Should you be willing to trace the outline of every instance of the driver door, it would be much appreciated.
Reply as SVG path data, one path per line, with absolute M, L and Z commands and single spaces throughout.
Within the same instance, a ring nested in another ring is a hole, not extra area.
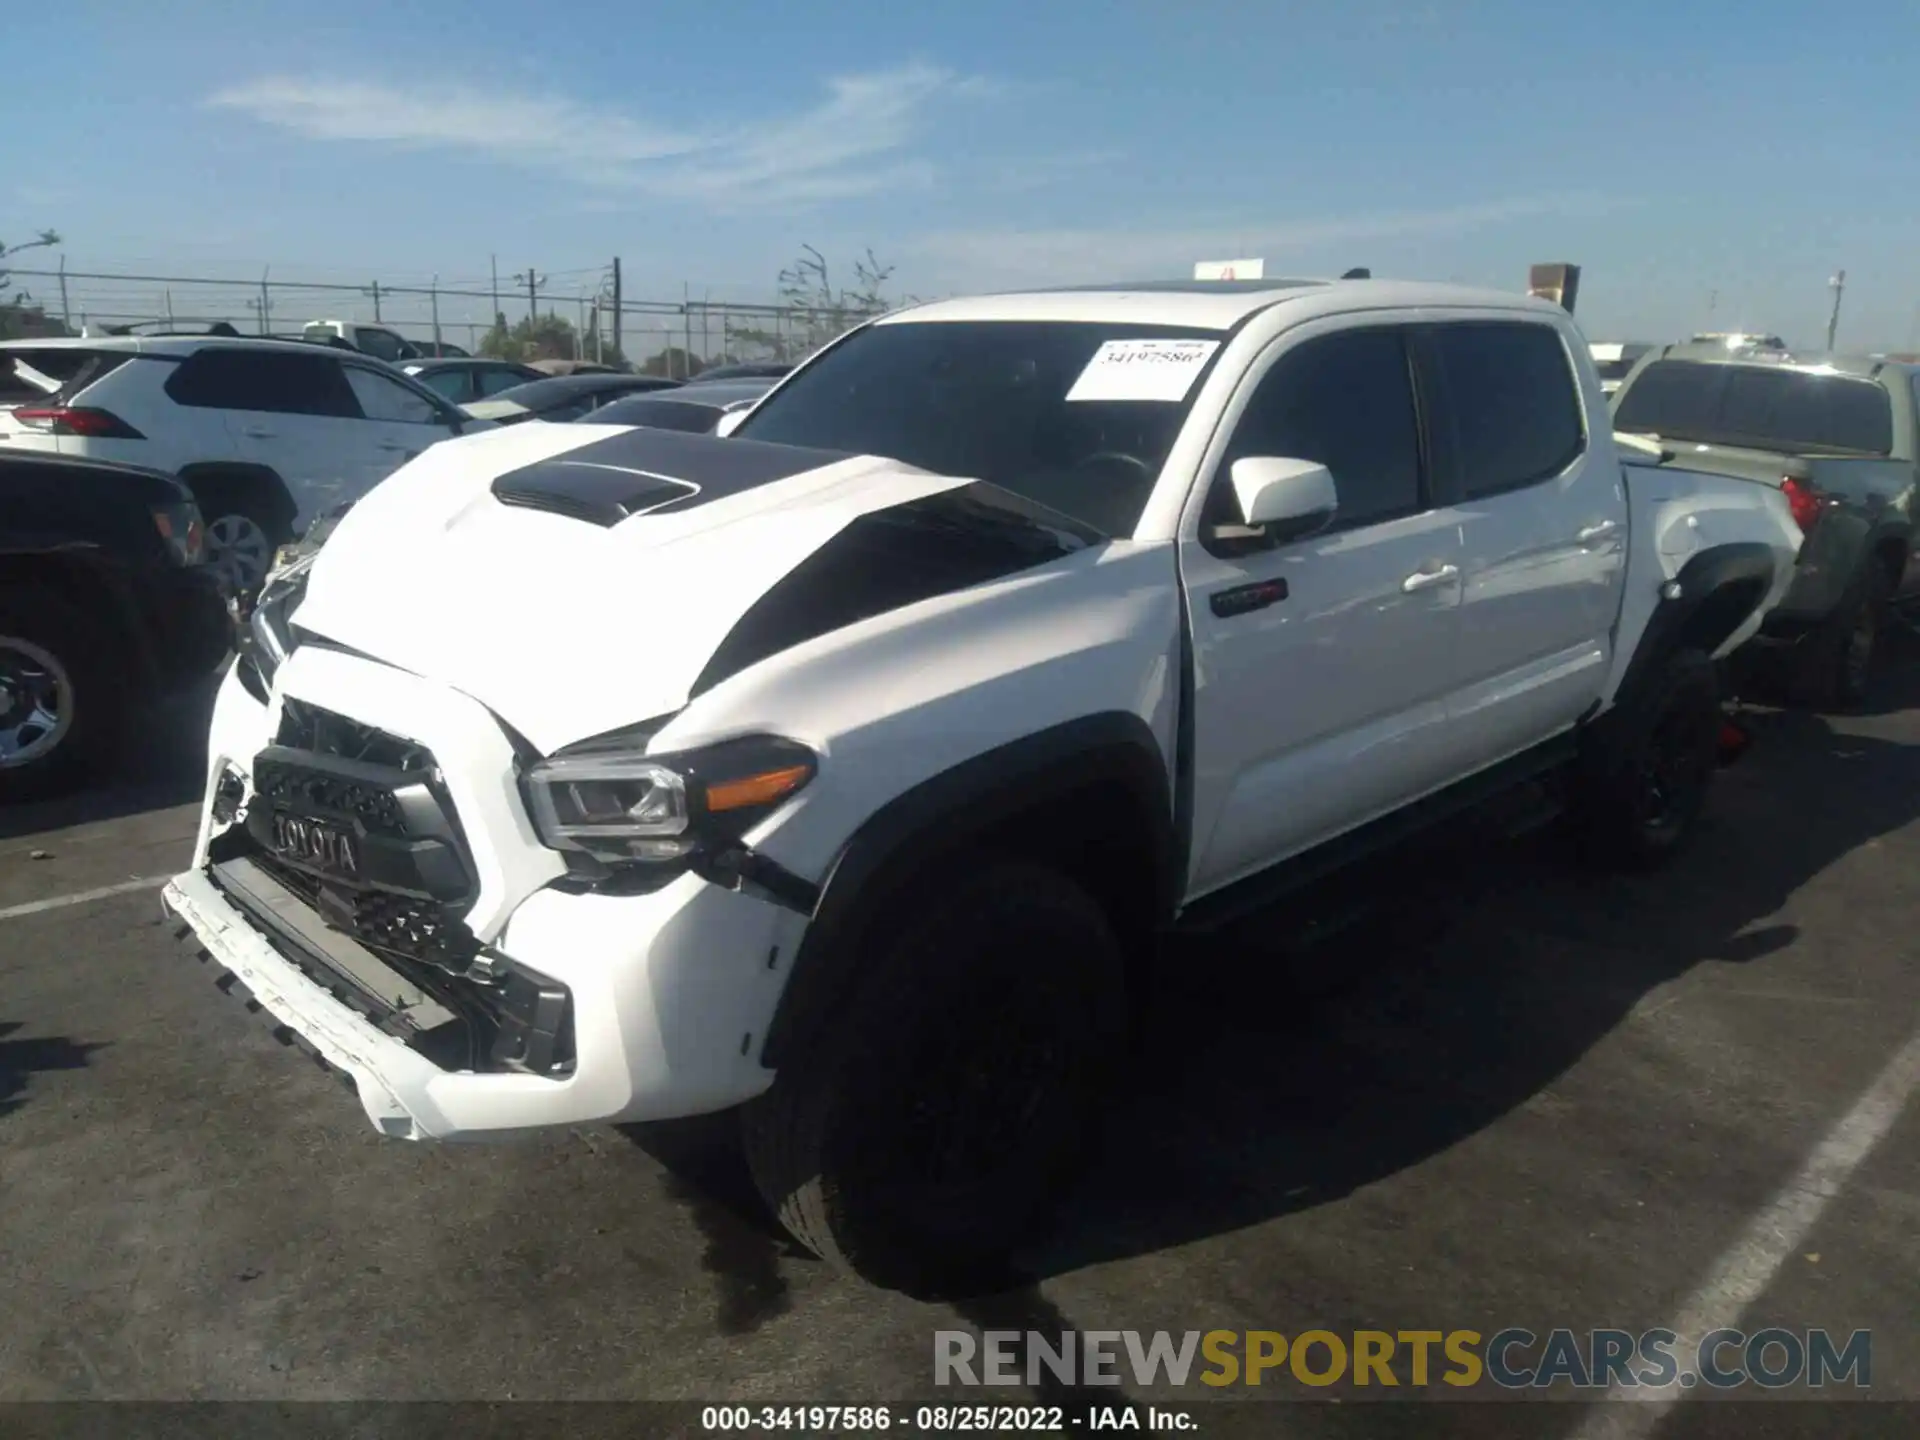
M 1194 651 L 1194 790 L 1189 895 L 1197 898 L 1392 810 L 1450 779 L 1447 698 L 1454 676 L 1462 553 L 1458 517 L 1434 503 L 1404 327 L 1335 321 L 1302 327 L 1278 340 L 1241 382 L 1209 457 L 1209 492 L 1183 528 L 1180 556 Z M 1320 461 L 1333 475 L 1340 507 L 1329 528 L 1283 545 L 1222 528 L 1239 519 L 1226 477 L 1233 460 L 1249 455 Z

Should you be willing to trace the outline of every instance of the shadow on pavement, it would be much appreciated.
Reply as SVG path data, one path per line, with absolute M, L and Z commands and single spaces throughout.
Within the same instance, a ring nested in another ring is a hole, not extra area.
M 138 714 L 132 721 L 123 751 L 111 771 L 93 778 L 83 788 L 52 799 L 0 807 L 0 841 L 197 802 L 204 793 L 207 741 L 212 705 L 218 682 L 217 677 L 195 690 Z
M 1254 934 L 1174 956 L 1161 970 L 1136 1071 L 1144 1083 L 1116 1120 L 1109 1162 L 1092 1176 L 1030 1265 L 1034 1278 L 1222 1234 L 1322 1204 L 1422 1161 L 1489 1126 L 1554 1082 L 1624 1018 L 1648 992 L 1704 961 L 1752 963 L 1795 942 L 1795 926 L 1767 922 L 1809 880 L 1853 850 L 1920 817 L 1920 747 L 1842 733 L 1821 716 L 1775 711 L 1752 718 L 1756 749 L 1720 783 L 1697 845 L 1666 873 L 1638 878 L 1594 874 L 1538 839 L 1505 845 L 1455 834 L 1387 859 L 1370 870 L 1391 911 L 1308 952 L 1285 950 Z M 1888 676 L 1886 704 L 1920 705 L 1920 668 Z M 1567 954 L 1605 958 L 1569 983 Z
M 18 1022 L 0 1022 L 0 1119 L 20 1108 L 33 1075 L 44 1072 L 86 1068 L 89 1055 L 103 1046 L 97 1044 L 83 1044 L 61 1037 L 16 1040 L 8 1038 L 22 1027 Z
M 1050 1331 L 1067 1329 L 1036 1285 L 1055 1274 L 1233 1232 L 1323 1204 L 1428 1159 L 1493 1124 L 1556 1081 L 1657 987 L 1703 962 L 1754 963 L 1794 943 L 1796 926 L 1767 922 L 1810 879 L 1860 846 L 1920 816 L 1920 747 L 1840 732 L 1827 718 L 1777 710 L 1746 717 L 1757 743 L 1721 781 L 1697 845 L 1663 874 L 1639 877 L 1590 873 L 1551 838 L 1511 842 L 1457 828 L 1351 874 L 1317 901 L 1336 916 L 1354 894 L 1386 898 L 1355 924 L 1302 947 L 1295 917 L 1260 917 L 1230 938 L 1175 947 L 1157 971 L 1128 1096 L 1116 1097 L 1107 1156 L 1064 1207 L 1050 1236 L 1023 1259 L 1018 1281 L 955 1303 L 955 1314 L 980 1327 Z M 799 1254 L 760 1205 L 737 1157 L 722 1143 L 706 1143 L 699 1164 L 635 1126 L 632 1137 L 670 1169 L 670 1193 L 690 1208 L 709 1242 L 706 1263 L 720 1289 L 723 1326 L 736 1334 L 787 1308 L 782 1260 Z M 1920 666 L 1890 672 L 1880 702 L 1892 710 L 1920 705 Z M 1569 984 L 1567 954 L 1604 957 Z

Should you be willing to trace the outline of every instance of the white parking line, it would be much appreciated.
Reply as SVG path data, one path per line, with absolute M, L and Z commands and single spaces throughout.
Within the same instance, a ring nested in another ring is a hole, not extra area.
M 1739 1240 L 1724 1255 L 1678 1316 L 1668 1326 L 1686 1345 L 1696 1343 L 1713 1329 L 1735 1327 L 1744 1311 L 1760 1296 L 1847 1181 L 1889 1131 L 1920 1084 L 1920 1033 L 1911 1037 L 1854 1105 L 1833 1127 L 1786 1186 L 1752 1220 Z M 1665 1413 L 1688 1392 L 1677 1382 L 1661 1387 L 1610 1386 L 1570 1440 L 1641 1440 L 1651 1434 Z
M 143 889 L 155 888 L 165 884 L 169 876 L 137 878 L 113 885 L 0 909 L 0 921 L 60 908 L 82 904 Z

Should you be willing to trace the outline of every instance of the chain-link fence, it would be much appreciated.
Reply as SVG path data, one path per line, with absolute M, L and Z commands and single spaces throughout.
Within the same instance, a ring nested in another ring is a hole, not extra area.
M 675 377 L 723 360 L 800 359 L 868 314 L 857 307 L 712 300 L 687 289 L 678 300 L 616 296 L 616 270 L 567 272 L 561 275 L 521 274 L 444 282 L 435 277 L 349 282 L 275 278 L 270 269 L 255 279 L 70 270 L 8 266 L 10 291 L 26 291 L 25 309 L 15 309 L 13 329 L 48 334 L 109 333 L 126 327 L 198 329 L 220 321 L 245 334 L 298 337 L 312 321 L 335 321 L 381 326 L 417 343 L 434 342 L 477 354 L 488 348 L 490 333 L 516 347 L 532 343 L 528 358 L 616 361 Z

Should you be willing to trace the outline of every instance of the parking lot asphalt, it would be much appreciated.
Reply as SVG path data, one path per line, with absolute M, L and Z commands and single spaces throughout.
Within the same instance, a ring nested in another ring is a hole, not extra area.
M 19 914 L 19 906 L 163 875 L 186 860 L 197 810 L 201 714 L 186 704 L 120 783 L 64 803 L 0 813 L 0 1265 L 16 1301 L 0 1311 L 0 1399 L 892 1399 L 929 1395 L 935 1330 L 1258 1330 L 1647 1328 L 1687 1316 L 1873 1333 L 1873 1397 L 1920 1402 L 1920 1111 L 1885 1083 L 1920 1025 L 1920 666 L 1909 656 L 1871 713 L 1841 719 L 1763 711 L 1750 757 L 1722 777 L 1697 847 L 1657 877 L 1596 877 L 1545 836 L 1504 842 L 1472 834 L 1395 858 L 1367 879 L 1388 902 L 1353 928 L 1301 949 L 1276 925 L 1174 952 L 1162 968 L 1128 1092 L 1115 1097 L 1105 1158 L 1025 1263 L 1031 1282 L 1003 1294 L 934 1303 L 868 1290 L 795 1250 L 751 1201 L 736 1162 L 693 1127 L 583 1130 L 495 1146 L 423 1147 L 378 1138 L 341 1082 L 286 1046 L 161 921 L 154 887 Z M 1418 1407 L 1293 1402 L 1270 1410 L 1274 1435 L 1487 1433 L 1457 1394 Z M 1867 1421 L 1920 1410 L 1867 1404 L 1758 1406 L 1741 1433 L 1862 1433 Z M 1277 1375 L 1262 1390 L 1126 1392 L 1135 1400 L 1326 1401 Z M 1685 1435 L 1717 1401 L 1687 1399 L 1657 1433 Z M 1574 1434 L 1592 1412 L 1569 1401 L 1537 1432 Z

